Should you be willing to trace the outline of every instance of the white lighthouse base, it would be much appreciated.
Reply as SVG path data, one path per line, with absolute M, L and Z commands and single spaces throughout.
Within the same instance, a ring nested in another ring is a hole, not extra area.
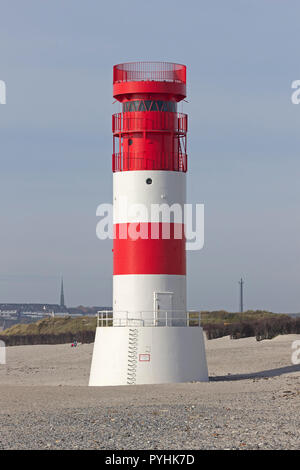
M 139 384 L 153 384 L 198 381 L 208 381 L 208 373 L 205 350 L 203 332 L 202 327 L 147 327 L 132 326 L 128 327 L 97 327 L 92 360 L 89 386 L 109 386 Z

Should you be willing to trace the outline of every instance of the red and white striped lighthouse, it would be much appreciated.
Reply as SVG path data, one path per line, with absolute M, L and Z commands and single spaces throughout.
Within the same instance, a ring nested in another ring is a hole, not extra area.
M 186 97 L 186 69 L 185 65 L 163 62 L 137 62 L 114 65 L 113 73 L 113 96 L 122 105 L 122 112 L 113 115 L 112 121 L 113 135 L 113 155 L 112 159 L 113 179 L 114 233 L 113 256 L 113 326 L 106 320 L 107 312 L 102 313 L 97 327 L 89 385 L 111 385 L 175 382 L 208 379 L 202 328 L 199 321 L 195 329 L 195 317 L 190 324 L 187 312 L 186 289 L 186 257 L 184 221 L 184 212 L 186 200 L 186 183 L 187 161 L 186 147 L 187 115 L 177 112 L 177 104 Z
M 143 320 L 150 322 L 167 313 L 170 324 L 180 324 L 180 316 L 185 322 L 186 312 L 186 262 L 183 217 L 186 198 L 186 179 L 187 163 L 186 148 L 187 114 L 177 113 L 177 103 L 186 97 L 186 67 L 180 64 L 144 62 L 119 64 L 114 67 L 113 82 L 113 95 L 122 105 L 122 112 L 113 116 L 114 222 L 115 234 L 113 254 L 113 302 L 114 318 L 116 325 L 129 311 L 131 318 L 138 317 L 143 311 Z

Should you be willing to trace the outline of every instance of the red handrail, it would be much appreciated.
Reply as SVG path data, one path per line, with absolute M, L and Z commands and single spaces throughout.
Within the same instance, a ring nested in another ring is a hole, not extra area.
M 170 171 L 187 172 L 187 154 L 177 153 L 178 154 L 161 153 L 158 159 L 155 160 L 149 156 L 145 154 L 138 153 L 134 154 L 124 153 L 116 153 L 112 155 L 112 168 L 113 172 L 125 171 L 142 170 L 163 170 Z
M 116 64 L 113 69 L 113 83 L 136 81 L 163 81 L 175 83 L 186 83 L 186 65 L 166 62 L 129 62 L 131 63 Z
M 112 116 L 112 133 L 142 131 L 152 130 L 161 131 L 172 131 L 178 133 L 187 133 L 187 115 L 182 113 L 164 112 L 165 113 L 157 112 L 153 112 L 136 112 L 117 113 Z

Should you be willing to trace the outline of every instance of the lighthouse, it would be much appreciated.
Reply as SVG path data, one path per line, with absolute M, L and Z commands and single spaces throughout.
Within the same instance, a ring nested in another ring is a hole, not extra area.
M 134 62 L 115 65 L 113 71 L 113 96 L 121 104 L 121 112 L 112 115 L 113 149 L 112 161 L 113 181 L 113 217 L 114 231 L 113 254 L 113 309 L 112 316 L 107 312 L 99 312 L 89 384 L 93 386 L 202 381 L 208 380 L 203 333 L 198 315 L 187 312 L 186 279 L 186 247 L 184 217 L 186 198 L 187 152 L 186 136 L 188 125 L 187 115 L 177 111 L 178 103 L 186 97 L 186 66 L 167 62 Z

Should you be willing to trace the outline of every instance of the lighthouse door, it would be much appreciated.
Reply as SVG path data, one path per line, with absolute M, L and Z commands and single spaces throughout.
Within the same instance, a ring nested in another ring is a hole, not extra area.
M 172 324 L 173 297 L 174 292 L 154 292 L 154 306 L 155 324 L 158 325 L 171 326 Z

